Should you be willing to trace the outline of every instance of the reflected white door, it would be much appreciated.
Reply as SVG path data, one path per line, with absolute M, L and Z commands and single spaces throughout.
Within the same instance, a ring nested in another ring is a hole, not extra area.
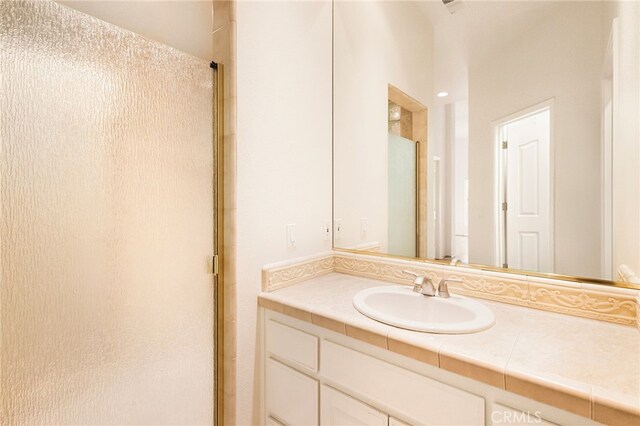
M 508 142 L 506 150 L 506 189 L 506 262 L 509 268 L 537 271 L 551 271 L 550 230 L 550 197 L 549 178 L 550 110 L 546 109 L 511 122 L 505 126 L 504 133 Z

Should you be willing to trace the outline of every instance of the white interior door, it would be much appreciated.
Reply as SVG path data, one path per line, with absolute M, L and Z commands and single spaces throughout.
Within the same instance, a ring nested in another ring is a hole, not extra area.
M 507 138 L 506 171 L 506 217 L 507 255 L 506 262 L 510 268 L 537 271 L 551 271 L 550 228 L 550 195 L 549 178 L 550 110 L 546 109 L 511 122 L 505 126 L 505 134 Z

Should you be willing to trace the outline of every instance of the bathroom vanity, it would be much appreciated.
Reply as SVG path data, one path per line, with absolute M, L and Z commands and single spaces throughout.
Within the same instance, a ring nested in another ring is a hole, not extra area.
M 597 424 L 640 425 L 640 210 L 638 57 L 640 10 L 637 2 L 614 1 L 590 2 L 471 2 L 453 1 L 433 2 L 333 2 L 332 46 L 333 120 L 333 253 L 264 268 L 260 307 L 263 421 L 275 425 L 402 425 Z M 474 298 L 458 305 L 432 297 L 448 282 L 452 295 Z M 388 283 L 413 285 L 432 300 L 415 299 L 409 287 L 365 292 Z M 435 324 L 452 318 L 469 318 L 464 326 Z
M 547 425 L 632 424 L 640 418 L 620 411 L 611 414 L 610 407 L 621 406 L 634 397 L 626 394 L 615 400 L 617 390 L 637 391 L 640 369 L 629 356 L 626 377 L 609 377 L 587 369 L 596 367 L 607 358 L 622 353 L 637 354 L 640 347 L 639 333 L 633 328 L 486 301 L 481 301 L 496 314 L 496 324 L 489 329 L 478 333 L 458 335 L 420 333 L 389 326 L 372 320 L 359 313 L 352 305 L 352 298 L 361 290 L 386 284 L 381 281 L 333 273 L 268 293 L 262 293 L 259 299 L 262 355 L 262 415 L 267 425 L 285 425 L 473 425 L 538 424 Z M 622 346 L 612 352 L 594 350 L 600 337 L 608 348 L 613 338 Z

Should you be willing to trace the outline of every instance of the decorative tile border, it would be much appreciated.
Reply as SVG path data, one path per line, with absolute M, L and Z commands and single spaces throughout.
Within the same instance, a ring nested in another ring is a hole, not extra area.
M 534 308 L 584 317 L 627 325 L 635 325 L 637 317 L 637 304 L 634 298 L 616 294 L 588 292 L 581 288 L 576 289 L 557 287 L 529 282 L 529 306 Z
M 308 258 L 297 259 L 289 262 L 267 265 L 263 268 L 262 277 L 262 290 L 267 292 L 279 289 L 295 283 L 330 273 L 334 271 L 334 256 L 331 252 L 324 255 Z
M 379 261 L 380 258 L 368 256 L 334 254 L 334 272 L 343 273 L 373 279 L 383 280 L 400 284 L 411 285 L 414 279 L 411 276 L 403 272 L 405 269 L 418 274 L 427 276 L 436 282 L 442 280 L 442 272 L 424 267 L 424 264 L 414 263 L 406 261 L 399 261 L 399 263 L 390 263 L 385 260 Z
M 526 279 L 505 279 L 498 277 L 492 277 L 480 274 L 480 275 L 475 274 L 454 272 L 445 274 L 446 279 L 460 279 L 462 283 L 450 282 L 449 287 L 454 293 L 517 305 L 524 306 L 528 306 L 529 293 L 528 284 Z
M 402 271 L 407 270 L 430 277 L 436 284 L 443 279 L 461 279 L 460 283 L 450 282 L 449 287 L 454 293 L 542 310 L 620 324 L 640 327 L 640 292 L 626 289 L 622 291 L 604 287 L 596 289 L 593 285 L 525 276 L 484 271 L 475 271 L 443 265 L 433 265 L 422 262 L 348 253 L 334 252 L 317 257 L 295 260 L 282 264 L 268 265 L 263 270 L 263 291 L 272 291 L 305 280 L 332 272 L 342 273 L 407 285 L 412 283 L 411 277 Z

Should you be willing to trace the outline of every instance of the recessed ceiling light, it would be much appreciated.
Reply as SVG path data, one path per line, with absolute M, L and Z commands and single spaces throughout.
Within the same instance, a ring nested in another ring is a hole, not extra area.
M 443 91 L 438 93 L 437 92 L 437 97 L 442 98 L 446 97 L 448 96 L 448 92 Z

